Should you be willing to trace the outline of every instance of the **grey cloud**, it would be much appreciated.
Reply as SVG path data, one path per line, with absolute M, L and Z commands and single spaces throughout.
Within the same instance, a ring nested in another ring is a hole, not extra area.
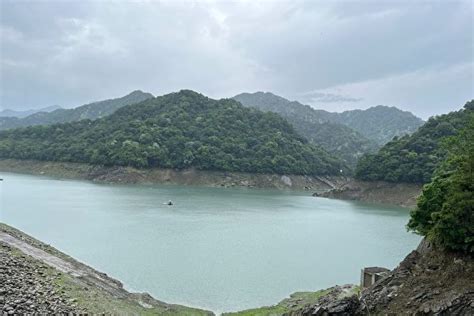
M 158 95 L 185 88 L 193 89 L 214 97 L 228 97 L 244 91 L 269 91 L 323 107 L 327 101 L 333 107 L 369 106 L 366 101 L 403 107 L 412 104 L 420 107 L 420 113 L 441 113 L 453 109 L 452 103 L 472 97 L 473 72 L 450 75 L 450 84 L 460 89 L 432 90 L 443 82 L 442 74 L 473 61 L 472 7 L 469 1 L 444 2 L 372 1 L 289 1 L 255 2 L 165 1 L 161 2 L 85 1 L 50 2 L 1 0 L 0 107 L 19 109 L 57 104 L 69 106 L 121 95 L 135 89 L 142 89 Z M 377 82 L 377 86 L 404 75 L 420 87 L 419 93 L 384 88 L 375 93 L 370 89 L 349 90 L 361 82 Z M 422 82 L 409 75 L 421 71 L 433 74 Z M 339 94 L 339 86 L 351 88 Z M 427 95 L 431 103 L 425 105 Z

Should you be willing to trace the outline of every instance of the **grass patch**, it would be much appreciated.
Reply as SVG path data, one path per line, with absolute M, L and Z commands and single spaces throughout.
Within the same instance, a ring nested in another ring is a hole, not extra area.
M 330 289 L 326 289 L 315 292 L 298 292 L 291 294 L 289 298 L 286 298 L 276 305 L 271 306 L 252 309 L 236 312 L 229 313 L 225 313 L 222 315 L 231 316 L 280 316 L 287 313 L 299 310 L 303 308 L 307 305 L 316 303 L 318 299 L 330 292 Z

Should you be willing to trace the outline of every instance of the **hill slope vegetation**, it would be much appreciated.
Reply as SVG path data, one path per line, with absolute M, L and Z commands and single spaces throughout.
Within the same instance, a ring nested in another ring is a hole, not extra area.
M 276 114 L 263 112 L 243 107 L 240 103 L 230 99 L 214 100 L 192 91 L 185 90 L 148 100 L 140 103 L 123 107 L 111 115 L 94 121 L 86 120 L 48 126 L 36 126 L 0 132 L 0 157 L 5 158 L 79 162 L 103 165 L 118 165 L 122 166 L 175 168 L 180 169 L 193 167 L 197 169 L 287 174 L 338 174 L 340 169 L 344 169 L 343 163 L 320 148 L 310 144 L 294 130 L 288 122 Z
M 330 122 L 326 115 L 331 113 L 314 109 L 309 106 L 296 102 L 291 102 L 288 100 L 270 93 L 257 92 L 252 94 L 248 93 L 243 93 L 238 95 L 233 98 L 243 104 L 244 106 L 256 108 L 263 111 L 268 111 L 280 114 L 289 121 L 298 132 L 312 143 L 319 145 L 335 156 L 341 158 L 350 166 L 355 167 L 358 158 L 365 153 L 375 151 L 377 147 L 376 143 L 371 141 L 354 130 L 342 124 Z
M 408 111 L 403 111 L 395 107 L 391 107 L 380 105 L 364 110 L 352 110 L 339 113 L 322 110 L 318 110 L 306 105 L 277 96 L 271 93 L 258 92 L 254 93 L 242 93 L 233 98 L 243 103 L 246 106 L 251 106 L 256 107 L 262 110 L 277 112 L 285 117 L 290 116 L 298 116 L 298 121 L 310 121 L 314 123 L 320 123 L 329 122 L 346 126 L 368 139 L 374 142 L 380 146 L 385 144 L 396 136 L 400 136 L 413 133 L 425 122 Z
M 379 105 L 365 110 L 357 110 L 345 111 L 341 113 L 331 113 L 328 118 L 329 121 L 345 125 L 353 129 L 369 139 L 375 142 L 381 146 L 390 141 L 395 137 L 413 133 L 424 123 L 423 120 L 417 117 L 410 112 L 401 110 L 395 107 L 391 107 Z
M 462 127 L 466 126 L 474 110 L 474 101 L 469 101 L 461 110 L 447 114 L 430 118 L 418 131 L 411 135 L 395 139 L 388 143 L 375 154 L 368 154 L 361 158 L 356 169 L 356 177 L 363 180 L 381 180 L 393 182 L 425 183 L 429 182 L 435 169 L 446 157 L 447 151 L 442 145 L 443 141 L 449 137 L 457 134 Z
M 0 130 L 37 125 L 49 125 L 57 123 L 62 123 L 82 120 L 83 119 L 87 119 L 94 120 L 109 115 L 118 109 L 124 106 L 137 103 L 154 97 L 152 94 L 136 90 L 123 97 L 119 98 L 96 102 L 84 105 L 71 109 L 58 109 L 51 112 L 38 112 L 23 118 L 11 117 L 0 117 Z

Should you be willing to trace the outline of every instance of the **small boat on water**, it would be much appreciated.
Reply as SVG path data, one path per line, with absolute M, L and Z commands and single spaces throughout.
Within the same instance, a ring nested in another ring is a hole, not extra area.
M 170 200 L 166 203 L 162 203 L 165 205 L 172 206 L 173 204 L 174 203 Z

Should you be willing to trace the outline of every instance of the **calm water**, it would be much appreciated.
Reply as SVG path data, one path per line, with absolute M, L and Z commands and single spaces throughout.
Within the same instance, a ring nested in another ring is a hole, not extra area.
M 309 196 L 308 192 L 286 192 L 266 190 L 226 189 L 182 186 L 142 186 L 100 185 L 82 181 L 64 181 L 42 177 L 2 173 L 4 180 L 0 185 L 0 220 L 16 227 L 92 266 L 122 281 L 128 290 L 146 292 L 163 301 L 205 308 L 218 312 L 243 309 L 276 303 L 294 291 L 316 290 L 337 284 L 358 283 L 360 267 L 378 265 L 393 268 L 419 241 L 419 237 L 407 233 L 404 226 L 409 216 L 406 209 L 316 198 Z M 169 207 L 161 204 L 172 199 L 176 205 Z

